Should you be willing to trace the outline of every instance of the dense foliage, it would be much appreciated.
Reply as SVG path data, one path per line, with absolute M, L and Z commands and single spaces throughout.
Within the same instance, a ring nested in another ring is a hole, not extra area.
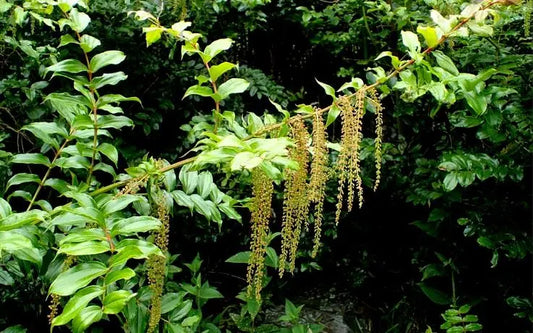
M 207 0 L 148 1 L 0 0 L 0 257 L 0 329 L 10 332 L 74 331 L 183 332 L 321 332 L 351 330 L 358 332 L 527 332 L 533 322 L 531 199 L 531 152 L 533 148 L 532 38 L 529 31 L 533 1 L 503 0 L 473 2 L 459 0 L 375 1 L 348 0 L 326 1 Z

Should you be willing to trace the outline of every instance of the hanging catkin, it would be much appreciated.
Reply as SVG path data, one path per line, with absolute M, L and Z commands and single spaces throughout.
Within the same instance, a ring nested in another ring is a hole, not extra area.
M 326 185 L 328 178 L 328 160 L 329 158 L 327 144 L 327 134 L 321 113 L 315 112 L 313 120 L 312 145 L 313 155 L 311 166 L 311 174 L 309 184 L 309 201 L 314 204 L 314 237 L 312 257 L 315 257 L 318 251 L 320 244 L 321 232 Z
M 253 294 L 258 301 L 261 296 L 260 294 L 262 287 L 264 272 L 264 263 L 267 244 L 268 226 L 271 214 L 271 205 L 273 190 L 273 182 L 259 166 L 252 171 L 253 196 L 251 202 L 251 242 L 250 246 L 251 250 L 247 272 L 247 280 L 248 284 L 247 293 L 250 298 Z
M 307 191 L 307 182 L 309 158 L 309 153 L 307 145 L 309 138 L 309 134 L 303 120 L 299 116 L 289 123 L 291 130 L 290 135 L 294 142 L 294 146 L 289 149 L 289 158 L 298 162 L 298 170 L 286 169 L 286 175 L 284 197 L 283 207 L 284 207 L 282 227 L 282 236 L 281 253 L 279 263 L 279 274 L 282 278 L 288 263 L 290 272 L 294 271 L 296 257 L 302 225 L 308 219 L 309 207 L 309 199 Z

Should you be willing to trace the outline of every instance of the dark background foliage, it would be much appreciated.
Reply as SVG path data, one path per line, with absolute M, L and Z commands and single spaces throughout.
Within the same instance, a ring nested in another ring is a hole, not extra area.
M 494 67 L 498 72 L 486 83 L 492 100 L 485 114 L 474 118 L 464 100 L 451 106 L 439 105 L 429 95 L 407 104 L 396 90 L 385 98 L 385 158 L 382 185 L 376 193 L 366 190 L 364 208 L 345 216 L 337 229 L 333 220 L 335 184 L 329 186 L 322 251 L 316 259 L 310 259 L 311 240 L 303 241 L 296 276 L 281 280 L 274 276 L 267 290 L 272 304 L 282 304 L 285 297 L 311 308 L 330 298 L 347 305 L 344 318 L 351 327 L 370 322 L 374 332 L 421 332 L 429 325 L 439 327 L 444 306 L 432 301 L 452 295 L 452 272 L 459 303 L 471 303 L 486 332 L 528 332 L 531 326 L 527 319 L 515 318 L 506 298 L 517 296 L 532 299 L 531 227 L 532 175 L 531 162 L 532 136 L 532 38 L 524 36 L 522 18 L 508 22 L 492 37 L 456 41 L 445 46 L 445 51 L 454 61 L 461 72 L 475 73 Z M 330 101 L 315 82 L 315 78 L 337 87 L 353 75 L 361 76 L 382 50 L 402 54 L 398 41 L 401 29 L 412 29 L 426 20 L 431 7 L 453 14 L 463 1 L 307 1 L 228 1 L 186 0 L 166 3 L 160 21 L 170 24 L 180 19 L 192 20 L 194 30 L 202 33 L 207 40 L 231 36 L 236 44 L 225 57 L 241 65 L 236 75 L 252 82 L 249 91 L 226 102 L 225 108 L 236 113 L 274 111 L 268 98 L 290 108 L 301 102 L 327 105 Z M 135 164 L 146 154 L 175 160 L 191 149 L 195 139 L 190 126 L 211 115 L 211 105 L 193 98 L 181 99 L 203 65 L 187 57 L 180 61 L 179 51 L 171 41 L 145 48 L 140 25 L 125 13 L 142 7 L 157 13 L 159 5 L 147 2 L 92 1 L 90 7 L 92 22 L 88 32 L 102 40 L 103 49 L 120 49 L 128 56 L 121 68 L 129 77 L 113 91 L 141 98 L 143 105 L 129 105 L 125 110 L 137 126 L 120 134 L 115 143 L 123 156 L 122 167 Z M 234 221 L 226 222 L 220 232 L 216 225 L 177 209 L 171 222 L 170 253 L 179 253 L 185 262 L 191 261 L 198 252 L 204 261 L 204 276 L 227 297 L 208 306 L 213 315 L 234 306 L 233 298 L 244 285 L 245 267 L 224 262 L 228 257 L 247 248 L 249 229 L 245 209 L 242 226 Z M 26 152 L 32 141 L 16 130 L 32 120 L 52 117 L 40 102 L 41 90 L 52 91 L 61 81 L 36 87 L 30 99 L 27 90 L 33 82 L 40 81 L 39 68 L 49 60 L 30 57 L 3 43 L 0 88 L 0 150 Z M 498 161 L 498 166 L 488 168 L 488 179 L 445 191 L 441 185 L 447 173 L 438 166 L 448 156 L 466 157 L 483 153 Z M 40 304 L 30 299 L 44 286 L 37 284 L 0 290 L 0 313 L 38 314 L 35 323 L 45 323 L 43 304 L 39 311 L 12 302 L 23 298 L 25 303 Z M 56 45 L 57 34 L 21 29 L 17 33 L 39 45 Z M 250 193 L 246 185 L 237 183 L 225 187 L 232 196 L 245 197 Z M 11 172 L 0 156 L 0 190 Z M 373 173 L 372 160 L 364 163 L 364 182 L 370 184 Z M 281 200 L 277 199 L 274 229 L 280 229 Z M 9 315 L 0 319 L 0 325 L 18 323 L 20 318 Z M 328 134 L 332 142 L 339 138 L 340 130 L 333 125 Z M 3 32 L 8 25 L 0 20 Z M 59 52 L 50 46 L 49 53 Z

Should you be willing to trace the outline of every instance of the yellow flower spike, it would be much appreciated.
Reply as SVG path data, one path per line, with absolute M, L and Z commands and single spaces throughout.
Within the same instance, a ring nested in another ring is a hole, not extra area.
M 264 171 L 258 167 L 252 170 L 252 174 L 253 196 L 251 202 L 251 242 L 250 246 L 251 250 L 247 272 L 247 280 L 248 284 L 247 293 L 250 298 L 254 294 L 256 299 L 260 301 L 264 272 L 264 263 L 267 244 L 268 226 L 271 215 L 271 206 L 273 190 L 273 185 L 272 180 L 268 177 Z

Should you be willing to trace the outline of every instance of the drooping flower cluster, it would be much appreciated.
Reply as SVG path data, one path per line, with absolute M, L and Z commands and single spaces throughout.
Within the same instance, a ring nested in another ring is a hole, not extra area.
M 301 118 L 297 117 L 289 124 L 291 129 L 290 135 L 294 141 L 294 146 L 289 149 L 289 158 L 297 162 L 298 166 L 298 170 L 287 169 L 283 207 L 282 237 L 281 252 L 279 263 L 279 274 L 282 278 L 288 263 L 290 272 L 294 272 L 296 255 L 303 223 L 308 220 L 309 206 L 309 202 L 307 181 L 309 158 L 309 151 L 307 145 L 309 138 L 309 134 L 304 122 Z
M 273 185 L 272 181 L 262 169 L 259 167 L 252 170 L 252 174 L 253 196 L 251 202 L 251 242 L 250 246 L 251 250 L 247 272 L 247 278 L 248 286 L 247 293 L 250 298 L 254 294 L 256 299 L 260 299 L 260 293 L 262 288 L 264 272 L 264 263 L 267 244 L 267 239 L 269 227 L 269 222 L 271 215 L 271 206 L 273 190 Z
M 312 257 L 315 257 L 318 251 L 320 244 L 321 232 L 326 186 L 328 179 L 328 164 L 329 158 L 327 144 L 327 134 L 323 120 L 322 114 L 315 112 L 313 120 L 312 145 L 312 149 L 313 157 L 311 165 L 311 172 L 308 191 L 310 202 L 314 204 L 314 237 Z

